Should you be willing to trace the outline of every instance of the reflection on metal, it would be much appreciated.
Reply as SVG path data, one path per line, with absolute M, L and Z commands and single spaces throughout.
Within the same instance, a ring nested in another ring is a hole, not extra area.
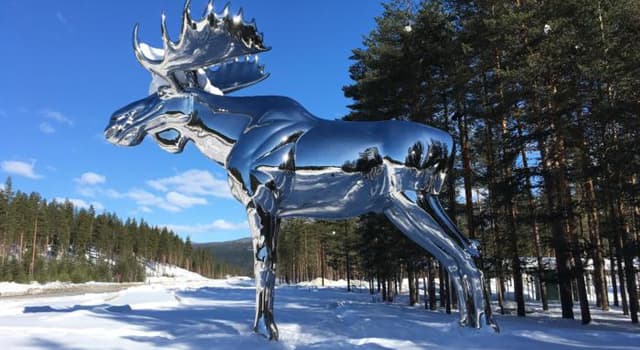
M 330 219 L 342 219 L 370 212 L 384 213 L 404 234 L 428 251 L 447 267 L 457 293 L 461 324 L 480 328 L 485 317 L 482 275 L 473 262 L 478 246 L 460 233 L 441 207 L 437 196 L 443 185 L 446 172 L 452 163 L 454 145 L 450 135 L 433 127 L 402 121 L 362 122 L 329 121 L 315 117 L 296 102 L 286 97 L 227 97 L 219 93 L 233 91 L 259 81 L 267 76 L 253 55 L 268 50 L 254 23 L 244 22 L 241 12 L 232 17 L 227 6 L 221 13 L 216 13 L 210 3 L 201 21 L 191 20 L 188 2 L 185 7 L 180 38 L 176 43 L 169 39 L 163 15 L 162 27 L 163 49 L 152 48 L 139 42 L 136 27 L 134 31 L 134 50 L 139 63 L 155 76 L 154 83 L 157 88 L 150 96 L 124 107 L 114 113 L 105 132 L 106 139 L 117 145 L 132 146 L 139 144 L 147 134 L 153 137 L 161 148 L 174 153 L 181 152 L 189 140 L 207 157 L 226 168 L 233 196 L 245 205 L 253 238 L 256 285 L 256 311 L 254 329 L 273 339 L 279 338 L 273 312 L 277 236 L 280 219 L 297 216 Z M 405 195 L 408 190 L 417 193 L 415 202 Z

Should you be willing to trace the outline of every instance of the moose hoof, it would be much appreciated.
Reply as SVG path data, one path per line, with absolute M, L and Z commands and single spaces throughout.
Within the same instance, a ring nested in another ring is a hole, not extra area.
M 256 326 L 254 327 L 253 332 L 258 335 L 262 336 L 268 339 L 269 340 L 278 341 L 279 337 L 279 333 L 277 328 L 274 323 L 271 325 L 262 325 L 262 327 Z
M 496 333 L 500 333 L 500 328 L 497 322 L 490 316 L 486 318 L 486 322 L 487 328 L 493 329 L 492 330 Z

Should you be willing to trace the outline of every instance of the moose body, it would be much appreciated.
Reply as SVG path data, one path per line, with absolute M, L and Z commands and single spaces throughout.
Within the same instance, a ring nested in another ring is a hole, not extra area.
M 281 218 L 306 217 L 330 219 L 348 218 L 370 212 L 384 213 L 399 230 L 437 258 L 447 268 L 458 296 L 461 324 L 480 328 L 485 313 L 482 274 L 474 265 L 473 258 L 477 253 L 476 244 L 460 233 L 441 207 L 438 196 L 454 155 L 453 140 L 448 133 L 428 126 L 404 121 L 364 122 L 331 121 L 317 118 L 292 99 L 274 96 L 256 97 L 233 97 L 216 95 L 209 92 L 194 77 L 202 72 L 196 71 L 212 62 L 207 58 L 193 57 L 198 64 L 186 71 L 180 80 L 170 68 L 162 74 L 167 82 L 148 97 L 124 107 L 114 113 L 105 131 L 106 138 L 115 145 L 132 146 L 139 144 L 147 134 L 154 137 L 160 147 L 172 153 L 181 152 L 190 141 L 206 156 L 226 169 L 232 194 L 245 206 L 253 240 L 256 287 L 256 310 L 254 328 L 272 339 L 278 339 L 278 332 L 273 313 L 277 235 Z M 237 31 L 250 37 L 242 40 L 248 51 L 262 41 L 255 35 L 255 26 L 229 19 L 227 14 L 217 15 L 210 5 L 203 21 L 191 22 L 187 4 L 184 15 L 180 44 L 170 42 L 163 27 L 165 59 L 179 55 L 179 44 L 194 47 L 194 42 L 185 42 L 186 38 L 202 38 L 191 31 Z M 134 44 L 138 60 L 156 75 L 169 63 L 150 59 L 141 53 L 136 34 Z M 257 82 L 263 78 L 253 70 L 256 66 L 251 64 L 247 75 Z M 232 25 L 245 25 L 242 32 Z
M 289 184 L 280 191 L 277 215 L 281 217 L 300 216 L 315 218 L 349 218 L 369 212 L 382 212 L 386 204 L 382 199 L 397 191 L 439 191 L 443 174 L 438 173 L 446 168 L 452 147 L 451 137 L 445 133 L 427 126 L 399 121 L 375 122 L 351 122 L 316 120 L 313 126 L 301 133 L 298 139 L 290 145 L 292 158 L 288 167 L 272 167 L 254 163 L 252 171 L 283 179 L 283 183 Z M 419 158 L 415 165 L 404 166 L 414 158 Z M 439 149 L 430 156 L 426 150 Z M 425 150 L 424 154 L 418 156 L 415 150 Z

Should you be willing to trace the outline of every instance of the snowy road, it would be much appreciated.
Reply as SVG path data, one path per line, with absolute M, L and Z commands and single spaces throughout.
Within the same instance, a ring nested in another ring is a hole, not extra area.
M 372 303 L 371 296 L 365 292 L 346 293 L 345 288 L 314 288 L 284 285 L 276 290 L 276 318 L 279 323 L 281 342 L 272 342 L 251 333 L 254 297 L 253 282 L 245 277 L 225 280 L 165 281 L 161 283 L 133 287 L 124 291 L 59 297 L 44 297 L 16 300 L 0 300 L 0 349 L 309 349 L 546 349 L 600 349 L 623 350 L 640 349 L 640 327 L 632 325 L 615 312 L 595 315 L 598 320 L 589 326 L 581 326 L 580 322 L 559 319 L 556 313 L 545 315 L 535 314 L 524 319 L 505 316 L 499 318 L 502 333 L 493 335 L 490 331 L 460 328 L 456 324 L 456 316 L 426 311 L 420 307 L 411 307 L 401 304 Z

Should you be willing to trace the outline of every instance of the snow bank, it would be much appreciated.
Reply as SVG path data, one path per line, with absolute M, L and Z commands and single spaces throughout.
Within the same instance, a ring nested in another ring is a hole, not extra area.
M 23 284 L 12 282 L 0 282 L 0 296 L 19 294 L 27 293 L 30 289 L 37 288 L 42 288 L 45 286 L 37 282 L 35 282 L 28 284 Z M 52 282 L 58 284 L 62 284 L 62 282 Z
M 395 303 L 375 303 L 365 289 L 350 294 L 345 291 L 346 281 L 325 281 L 326 288 L 308 288 L 321 284 L 321 280 L 295 286 L 278 286 L 276 292 L 276 316 L 280 332 L 280 342 L 271 342 L 252 333 L 255 300 L 254 281 L 246 276 L 217 280 L 196 278 L 190 273 L 167 267 L 153 270 L 159 274 L 174 272 L 173 284 L 169 280 L 134 287 L 118 292 L 57 297 L 34 296 L 27 299 L 0 300 L 0 337 L 3 349 L 77 349 L 234 349 L 454 349 L 531 350 L 535 349 L 556 350 L 561 349 L 640 350 L 640 327 L 633 325 L 618 309 L 608 312 L 593 310 L 594 323 L 584 326 L 577 320 L 559 319 L 559 305 L 552 305 L 551 312 L 540 312 L 537 304 L 528 305 L 534 312 L 525 318 L 496 315 L 502 333 L 496 334 L 487 329 L 476 330 L 458 327 L 456 314 L 426 311 L 421 305 L 408 307 L 406 294 L 399 295 Z
M 96 282 L 76 283 L 55 281 L 42 284 L 34 281 L 26 284 L 11 282 L 0 282 L 0 297 L 5 297 L 42 294 L 49 294 L 53 292 L 61 293 L 72 292 L 75 294 L 82 294 L 82 291 L 90 292 L 103 290 L 110 286 L 126 288 L 125 287 L 143 283 L 125 283 L 125 284 L 106 282 Z M 187 284 L 193 282 L 206 282 L 210 280 L 196 273 L 168 264 L 148 263 L 145 267 L 147 278 L 144 284 Z
M 342 279 L 338 280 L 333 280 L 325 278 L 324 281 L 324 287 L 339 288 L 347 288 L 348 285 L 347 280 Z M 305 287 L 322 287 L 322 278 L 317 278 L 310 281 L 299 282 L 296 286 Z M 368 282 L 359 280 L 351 280 L 350 282 L 352 288 L 368 288 Z
M 7 297 L 25 295 L 34 295 L 43 294 L 51 292 L 62 292 L 68 290 L 95 289 L 101 289 L 97 287 L 105 286 L 120 285 L 120 284 L 104 282 L 94 282 L 94 281 L 83 283 L 60 282 L 60 281 L 49 282 L 42 284 L 35 281 L 27 284 L 11 282 L 0 282 L 0 297 Z M 125 286 L 132 284 L 124 284 Z
M 145 265 L 145 271 L 148 283 L 168 281 L 172 282 L 177 281 L 182 281 L 186 282 L 191 281 L 202 281 L 208 279 L 198 274 L 173 265 L 150 262 Z

